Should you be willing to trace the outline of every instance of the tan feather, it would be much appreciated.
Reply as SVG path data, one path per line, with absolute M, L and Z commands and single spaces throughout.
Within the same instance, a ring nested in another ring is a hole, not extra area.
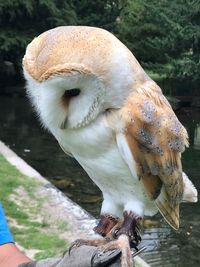
M 134 159 L 137 165 L 137 173 L 144 185 L 149 196 L 154 199 L 157 206 L 161 213 L 169 224 L 176 230 L 179 226 L 178 222 L 179 218 L 179 204 L 183 197 L 183 184 L 181 158 L 181 154 L 188 145 L 187 137 L 187 133 L 185 129 L 178 120 L 166 98 L 162 94 L 160 88 L 152 81 L 148 81 L 139 85 L 138 85 L 131 95 L 130 95 L 126 104 L 122 109 L 121 116 L 125 122 L 126 128 L 125 135 Z
M 169 198 L 167 194 L 164 185 L 163 187 L 160 194 L 156 200 L 155 201 L 156 205 L 158 208 L 160 212 L 166 221 L 170 226 L 176 230 L 178 230 L 179 226 L 179 204 L 171 206 L 168 198 Z

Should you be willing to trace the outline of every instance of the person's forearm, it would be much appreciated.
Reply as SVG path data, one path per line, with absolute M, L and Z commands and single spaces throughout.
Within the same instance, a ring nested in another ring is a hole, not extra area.
M 0 204 L 0 267 L 17 267 L 19 264 L 30 261 L 31 260 L 27 257 L 15 246 L 14 241 L 14 240 L 7 224 L 7 223 L 3 210 L 1 203 Z
M 0 267 L 16 267 L 20 264 L 26 262 L 30 262 L 31 260 L 20 251 L 15 245 L 16 244 L 10 243 L 6 243 L 8 244 L 0 245 Z

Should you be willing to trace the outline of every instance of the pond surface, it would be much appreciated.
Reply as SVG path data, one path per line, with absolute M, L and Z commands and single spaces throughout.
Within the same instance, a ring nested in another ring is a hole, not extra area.
M 97 217 L 99 213 L 101 201 L 101 194 L 99 190 L 75 160 L 65 155 L 54 138 L 47 132 L 41 128 L 37 119 L 30 106 L 29 101 L 25 98 L 0 96 L 0 139 L 3 141 L 21 157 L 64 192 L 66 195 L 75 201 L 92 214 Z M 152 218 L 147 218 L 144 223 L 143 245 L 147 246 L 147 249 L 143 256 L 151 266 L 156 267 L 187 267 L 185 266 L 200 267 L 200 203 L 195 204 L 181 204 L 181 229 L 177 232 L 168 227 L 159 214 Z M 190 136 L 190 147 L 183 155 L 183 163 L 184 169 L 194 183 L 198 190 L 200 191 L 200 114 L 200 110 L 190 109 L 179 110 L 177 115 L 188 131 Z

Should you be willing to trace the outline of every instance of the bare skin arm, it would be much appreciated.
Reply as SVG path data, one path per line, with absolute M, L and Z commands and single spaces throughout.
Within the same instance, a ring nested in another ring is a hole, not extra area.
M 31 260 L 26 256 L 18 249 L 14 243 L 14 241 L 11 233 L 10 232 L 3 210 L 1 203 L 0 204 L 0 267 L 16 267 L 20 264 L 26 262 L 30 262 Z
M 19 264 L 27 262 L 28 262 L 32 261 L 26 256 L 16 247 L 14 243 L 8 243 L 6 244 L 0 245 L 0 267 L 17 267 Z

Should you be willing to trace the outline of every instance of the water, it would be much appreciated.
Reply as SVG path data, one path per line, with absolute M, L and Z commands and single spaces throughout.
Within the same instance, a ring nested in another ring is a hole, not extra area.
M 0 96 L 0 139 L 2 140 L 21 157 L 64 192 L 65 194 L 78 203 L 84 208 L 98 218 L 102 196 L 99 190 L 75 160 L 67 156 L 63 153 L 55 139 L 46 131 L 40 127 L 39 123 L 27 99 L 15 97 L 11 98 L 10 97 Z M 185 267 L 191 266 L 195 267 L 200 266 L 200 233 L 199 229 L 200 213 L 200 203 L 195 204 L 182 204 L 181 209 L 181 228 L 177 233 L 169 227 L 163 220 L 160 215 L 145 220 L 144 227 L 143 244 L 147 247 L 147 251 L 142 255 L 152 267 Z M 177 114 L 182 122 L 186 127 L 189 133 L 191 146 L 183 155 L 183 163 L 184 169 L 196 186 L 200 191 L 200 181 L 199 177 L 200 167 L 200 110 L 188 109 L 184 109 Z

